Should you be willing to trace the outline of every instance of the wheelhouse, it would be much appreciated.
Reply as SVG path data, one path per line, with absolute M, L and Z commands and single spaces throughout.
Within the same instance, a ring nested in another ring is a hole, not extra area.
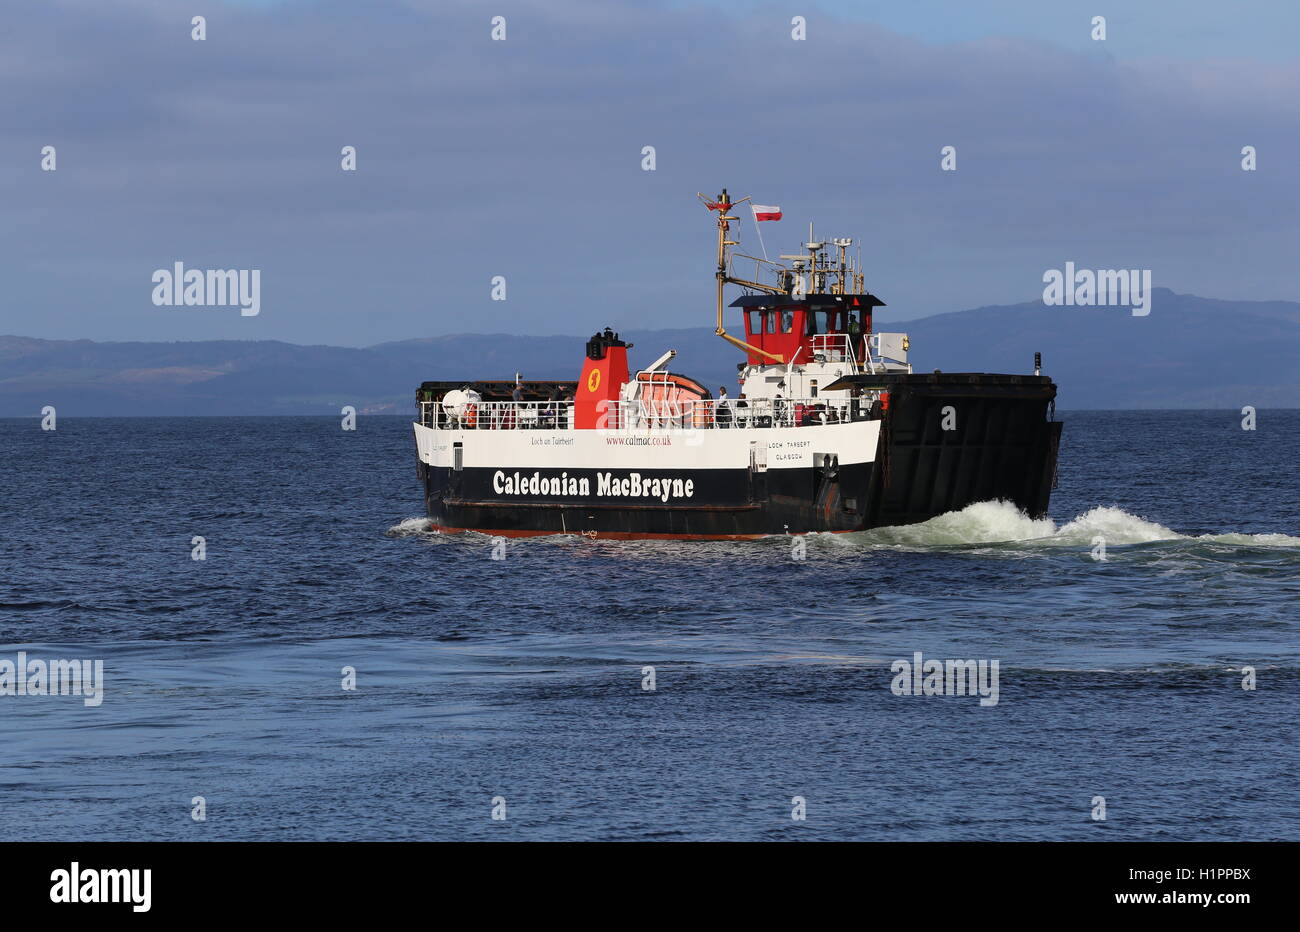
M 873 308 L 885 306 L 884 302 L 869 293 L 856 294 L 819 294 L 796 297 L 785 295 L 749 295 L 736 299 L 730 306 L 742 309 L 746 337 L 745 342 L 762 352 L 747 351 L 749 365 L 800 362 L 806 363 L 831 351 L 850 354 L 861 363 L 866 357 L 865 339 L 872 331 Z

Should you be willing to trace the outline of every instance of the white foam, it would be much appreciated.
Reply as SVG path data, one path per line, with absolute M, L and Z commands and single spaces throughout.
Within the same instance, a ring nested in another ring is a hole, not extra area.
M 429 533 L 431 521 L 426 517 L 414 517 L 405 519 L 389 528 L 386 533 L 390 536 L 399 537 L 419 535 Z
M 1029 543 L 1049 545 L 1091 545 L 1096 537 L 1104 538 L 1108 547 L 1164 541 L 1200 541 L 1233 546 L 1300 547 L 1300 537 L 1277 533 L 1255 534 L 1225 533 L 1190 537 L 1112 506 L 1097 506 L 1057 528 L 1051 519 L 1029 517 L 1009 501 L 990 501 L 977 503 L 914 525 L 878 528 L 856 536 L 865 542 L 908 547 L 927 547 L 1003 543 Z
M 1300 547 L 1300 537 L 1277 533 L 1253 534 L 1245 534 L 1229 533 L 1216 535 L 1212 534 L 1201 535 L 1196 538 L 1198 540 L 1232 546 Z
M 1091 544 L 1095 537 L 1103 537 L 1108 545 L 1116 545 L 1146 543 L 1155 541 L 1185 539 L 1183 535 L 1161 525 L 1133 515 L 1119 508 L 1107 506 L 1098 506 L 1066 523 L 1054 533 L 1054 537 L 1061 542 Z
M 1049 518 L 1036 519 L 1030 518 L 1013 504 L 1005 501 L 990 501 L 976 503 L 954 512 L 949 512 L 918 524 L 879 528 L 865 533 L 868 539 L 880 542 L 922 547 L 1004 542 L 1046 538 L 1053 535 L 1056 527 Z

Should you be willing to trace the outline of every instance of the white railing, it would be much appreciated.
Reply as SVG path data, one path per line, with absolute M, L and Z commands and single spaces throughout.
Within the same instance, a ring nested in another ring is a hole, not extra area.
M 854 337 L 848 334 L 834 333 L 830 334 L 817 334 L 812 337 L 812 351 L 815 358 L 819 356 L 827 362 L 849 362 L 851 373 L 857 374 L 858 370 L 858 364 L 857 353 L 854 346 Z
M 668 401 L 623 401 L 611 404 L 607 419 L 609 426 L 617 429 L 656 430 L 755 428 L 808 426 L 830 423 L 841 423 L 853 419 L 855 410 L 859 419 L 865 417 L 868 406 L 863 399 L 856 404 L 846 399 L 802 398 L 738 399 L 712 399 Z
M 437 402 L 421 402 L 421 423 L 429 427 L 444 429 L 483 429 L 504 430 L 527 429 L 568 429 L 573 426 L 573 401 L 516 402 L 481 402 L 465 403 L 452 410 Z
M 679 431 L 686 430 L 817 426 L 866 419 L 871 403 L 870 397 L 855 399 L 803 398 L 644 400 L 598 402 L 596 429 L 623 431 Z M 439 429 L 536 430 L 572 429 L 573 425 L 573 401 L 561 402 L 484 402 L 463 405 L 457 414 L 435 402 L 421 402 L 421 424 Z

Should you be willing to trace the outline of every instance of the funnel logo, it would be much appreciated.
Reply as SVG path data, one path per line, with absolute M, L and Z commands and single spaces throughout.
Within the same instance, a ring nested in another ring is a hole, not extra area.
M 601 378 L 601 373 L 599 369 L 593 369 L 588 377 L 587 388 L 589 392 L 596 392 L 599 386 Z

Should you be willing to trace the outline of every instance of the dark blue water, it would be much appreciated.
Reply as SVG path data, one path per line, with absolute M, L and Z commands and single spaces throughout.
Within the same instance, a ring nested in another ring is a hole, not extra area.
M 993 503 L 904 530 L 810 538 L 802 561 L 785 538 L 749 543 L 613 542 L 568 538 L 517 540 L 495 561 L 488 537 L 423 533 L 410 427 L 403 418 L 362 418 L 354 434 L 332 419 L 61 419 L 54 433 L 32 420 L 0 420 L 0 465 L 6 486 L 0 522 L 0 658 L 102 658 L 106 691 L 97 708 L 71 696 L 0 696 L 0 839 L 1300 839 L 1295 730 L 1300 708 L 1300 412 L 1263 411 L 1253 433 L 1231 412 L 1068 413 L 1052 521 L 1033 522 Z M 999 660 L 999 699 L 990 707 L 969 696 L 895 696 L 889 664 L 919 651 L 927 658 Z M 807 821 L 790 819 L 793 796 L 806 799 Z M 192 797 L 206 798 L 207 821 L 191 819 Z M 191 560 L 193 536 L 206 537 L 206 561 Z M 343 666 L 357 669 L 357 690 L 341 689 Z M 1091 819 L 1093 796 L 1106 797 L 1106 821 Z M 1255 667 L 1257 689 L 1242 690 L 1242 666 Z M 657 690 L 641 689 L 645 665 L 656 668 Z M 506 820 L 491 819 L 492 797 L 505 798 Z M 1097 536 L 1106 538 L 1106 561 L 1092 559 Z

